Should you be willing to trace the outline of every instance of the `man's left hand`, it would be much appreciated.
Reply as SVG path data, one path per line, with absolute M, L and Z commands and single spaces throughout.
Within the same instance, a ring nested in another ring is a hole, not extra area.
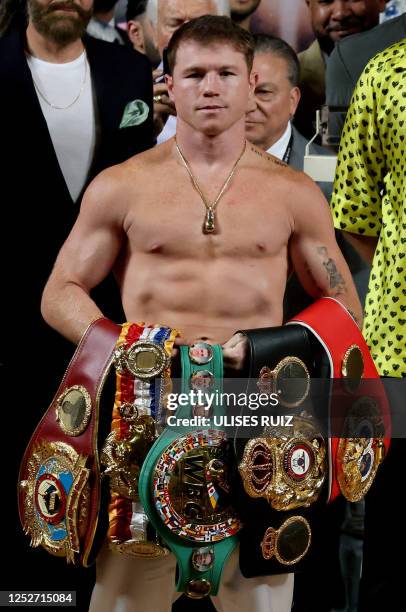
M 232 336 L 232 338 L 222 345 L 224 366 L 226 370 L 241 371 L 243 368 L 247 347 L 248 341 L 245 335 L 237 333 Z

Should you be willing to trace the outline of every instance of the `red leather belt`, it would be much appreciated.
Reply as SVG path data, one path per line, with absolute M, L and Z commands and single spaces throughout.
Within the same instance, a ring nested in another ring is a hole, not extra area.
M 70 363 L 53 401 L 32 436 L 24 455 L 20 469 L 18 498 L 20 519 L 26 533 L 30 535 L 33 547 L 40 545 L 53 554 L 66 557 L 67 561 L 88 566 L 93 559 L 93 547 L 98 519 L 100 499 L 100 474 L 97 441 L 101 392 L 111 365 L 114 349 L 122 328 L 104 317 L 91 324 L 85 333 Z
M 333 501 L 341 492 L 349 501 L 359 501 L 366 494 L 372 483 L 379 464 L 389 448 L 390 438 L 390 422 L 388 402 L 381 380 L 361 332 L 354 320 L 342 304 L 333 298 L 320 298 L 288 323 L 304 325 L 323 346 L 330 361 L 330 377 L 334 379 L 332 388 L 329 420 L 332 424 L 333 434 L 329 439 L 330 478 L 329 501 Z M 340 432 L 342 437 L 336 436 Z

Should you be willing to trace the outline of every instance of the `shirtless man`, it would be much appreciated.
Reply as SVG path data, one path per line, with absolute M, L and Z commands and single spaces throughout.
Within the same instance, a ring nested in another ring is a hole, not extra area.
M 200 341 L 223 344 L 225 360 L 230 367 L 238 368 L 244 353 L 244 339 L 234 333 L 236 329 L 276 326 L 282 323 L 282 300 L 291 260 L 306 290 L 314 297 L 335 296 L 360 319 L 361 309 L 349 270 L 337 246 L 329 210 L 318 187 L 307 177 L 245 141 L 245 112 L 256 83 L 251 73 L 253 46 L 251 35 L 223 17 L 206 16 L 185 24 L 173 35 L 168 54 L 172 75 L 168 79 L 168 91 L 178 110 L 177 145 L 174 139 L 98 175 L 86 192 L 79 217 L 59 256 L 43 295 L 42 312 L 48 323 L 76 343 L 91 321 L 103 315 L 88 293 L 113 269 L 120 285 L 124 309 L 129 322 L 145 320 L 181 329 L 181 343 L 191 344 Z M 114 611 L 119 598 L 129 598 L 129 609 L 170 610 L 173 593 L 175 560 L 172 555 L 158 560 L 129 559 L 104 551 L 99 559 L 98 578 L 91 609 Z M 293 580 L 291 574 L 246 580 L 240 576 L 237 553 L 232 555 L 225 569 L 219 595 L 213 599 L 220 609 L 288 612 L 291 607 Z M 201 230 L 207 211 L 181 157 L 181 151 L 208 202 L 212 203 L 241 155 L 215 211 L 215 232 L 205 233 Z

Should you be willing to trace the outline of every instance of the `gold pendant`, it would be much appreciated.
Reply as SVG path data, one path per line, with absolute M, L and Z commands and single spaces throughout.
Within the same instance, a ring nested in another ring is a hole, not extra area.
M 209 208 L 208 207 L 204 223 L 203 232 L 203 233 L 207 234 L 216 232 L 215 231 L 215 212 L 213 209 Z

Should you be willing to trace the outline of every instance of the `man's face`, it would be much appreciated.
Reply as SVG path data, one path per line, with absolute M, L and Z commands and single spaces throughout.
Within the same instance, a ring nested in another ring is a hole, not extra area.
M 66 45 L 80 38 L 84 35 L 87 26 L 92 14 L 93 4 L 93 0 L 28 0 L 28 12 L 30 22 L 40 34 L 51 41 L 61 45 Z
M 336 41 L 346 36 L 370 29 L 379 23 L 379 13 L 384 10 L 386 4 L 385 0 L 306 0 L 309 7 L 313 30 L 323 49 L 327 52 L 331 51 Z
M 261 1 L 262 0 L 230 0 L 231 17 L 233 21 L 238 22 L 242 21 L 248 17 L 255 12 Z
M 254 81 L 249 75 L 244 55 L 225 43 L 220 43 L 207 46 L 203 46 L 192 41 L 181 43 L 177 51 L 176 60 L 172 76 L 167 76 L 168 90 L 170 98 L 175 102 L 178 118 L 182 120 L 196 130 L 210 136 L 214 136 L 224 132 L 236 123 L 244 120 L 246 109 L 254 87 Z
M 265 150 L 274 144 L 285 132 L 290 117 L 294 115 L 300 98 L 300 91 L 298 87 L 293 87 L 288 78 L 288 67 L 285 59 L 272 53 L 267 52 L 254 55 L 253 72 L 257 74 L 258 79 L 255 88 L 253 98 L 250 102 L 246 116 L 246 133 L 247 139 Z
M 158 48 L 162 57 L 162 50 L 167 47 L 174 32 L 182 25 L 190 20 L 208 14 L 215 15 L 219 14 L 214 0 L 158 0 L 158 21 L 157 28 Z

